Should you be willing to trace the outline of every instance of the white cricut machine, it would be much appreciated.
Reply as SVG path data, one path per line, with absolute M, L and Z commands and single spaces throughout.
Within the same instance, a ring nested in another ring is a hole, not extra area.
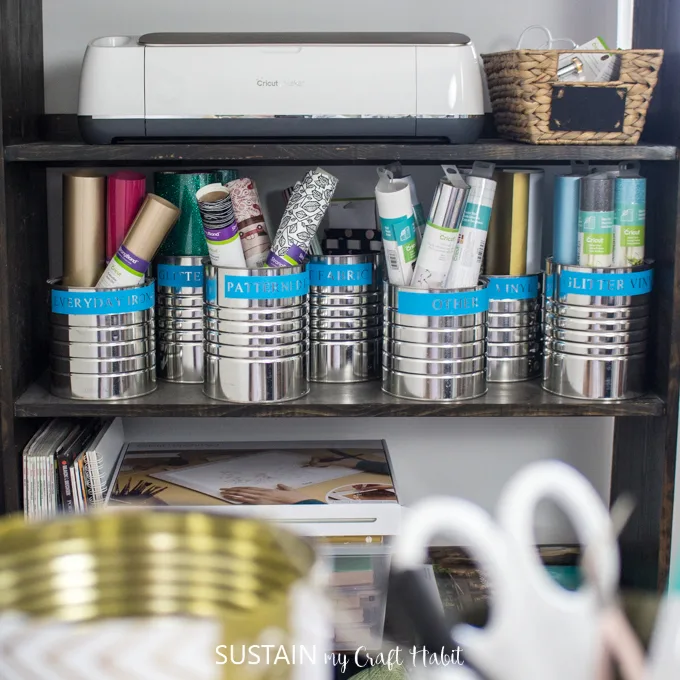
M 84 57 L 80 84 L 79 119 L 83 138 L 90 143 L 106 143 L 125 138 L 286 137 L 443 137 L 454 143 L 474 142 L 481 132 L 484 110 L 481 66 L 470 38 L 456 33 L 365 33 L 155 34 L 134 37 L 116 36 L 92 40 Z

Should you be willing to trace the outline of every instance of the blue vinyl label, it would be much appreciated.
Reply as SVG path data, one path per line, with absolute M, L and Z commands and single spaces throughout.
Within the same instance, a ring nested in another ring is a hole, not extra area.
M 566 270 L 561 273 L 559 283 L 559 297 L 569 294 L 579 294 L 591 296 L 633 296 L 651 293 L 653 280 L 653 270 L 630 273 L 588 273 Z
M 153 308 L 155 303 L 155 296 L 154 283 L 141 287 L 126 290 L 106 290 L 78 291 L 52 290 L 51 301 L 52 312 L 57 314 L 72 315 L 92 315 L 119 314 L 143 311 Z
M 180 289 L 185 287 L 200 288 L 203 286 L 203 266 L 187 266 L 177 265 L 159 264 L 157 267 L 157 287 L 168 287 Z
M 407 291 L 398 291 L 397 306 L 397 311 L 401 314 L 423 316 L 459 316 L 486 312 L 488 308 L 488 289 L 476 291 L 441 293 L 419 293 Z
M 302 273 L 278 276 L 255 276 L 251 277 L 224 275 L 224 297 L 239 299 L 277 299 L 307 295 L 309 291 L 309 275 L 306 271 Z
M 535 299 L 538 295 L 538 275 L 531 275 L 527 276 L 507 276 L 497 277 L 489 276 L 488 290 L 490 300 L 518 300 Z
M 336 264 L 310 263 L 307 268 L 309 275 L 310 285 L 315 286 L 344 287 L 373 285 L 373 267 L 372 263 L 347 264 Z

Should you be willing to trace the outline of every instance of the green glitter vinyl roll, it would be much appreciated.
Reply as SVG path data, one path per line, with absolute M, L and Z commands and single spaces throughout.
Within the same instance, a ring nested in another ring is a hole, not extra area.
M 184 256 L 199 256 L 208 257 L 208 251 L 203 229 L 203 224 L 195 196 L 196 192 L 202 187 L 214 183 L 220 183 L 224 184 L 238 178 L 238 170 L 216 170 L 211 172 L 194 173 L 160 172 L 154 173 L 155 193 L 180 208 L 180 216 L 175 226 L 164 241 L 159 251 L 159 255 Z

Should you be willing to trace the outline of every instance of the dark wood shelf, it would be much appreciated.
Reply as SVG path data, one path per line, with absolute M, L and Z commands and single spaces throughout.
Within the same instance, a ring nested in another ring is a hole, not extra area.
M 204 396 L 200 385 L 182 385 L 160 382 L 154 394 L 132 400 L 103 402 L 62 399 L 52 396 L 47 389 L 47 379 L 43 379 L 29 388 L 15 403 L 15 413 L 17 417 L 98 416 L 226 417 L 493 417 L 516 416 L 657 416 L 664 415 L 665 407 L 662 398 L 652 395 L 640 399 L 616 403 L 605 403 L 561 398 L 543 391 L 538 381 L 502 385 L 493 383 L 485 396 L 474 400 L 445 404 L 398 399 L 382 392 L 378 381 L 351 385 L 313 384 L 309 395 L 296 401 L 274 404 L 237 404 L 217 401 Z
M 5 149 L 5 159 L 10 162 L 29 162 L 56 165 L 87 164 L 155 164 L 170 165 L 190 162 L 194 164 L 237 163 L 242 165 L 255 164 L 292 164 L 313 163 L 336 164 L 372 164 L 395 161 L 407 163 L 436 164 L 457 161 L 487 160 L 492 161 L 545 163 L 584 160 L 615 163 L 623 160 L 672 161 L 677 159 L 677 148 L 673 146 L 651 145 L 625 146 L 538 146 L 498 140 L 483 140 L 475 144 L 455 145 L 412 142 L 406 143 L 203 143 L 180 144 L 176 143 L 134 143 L 106 145 L 89 145 L 81 143 L 39 142 L 8 145 Z

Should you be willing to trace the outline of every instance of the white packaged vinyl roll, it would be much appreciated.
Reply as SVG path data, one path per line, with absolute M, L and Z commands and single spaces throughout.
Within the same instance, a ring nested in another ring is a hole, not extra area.
M 390 283 L 401 286 L 406 286 L 410 285 L 417 253 L 414 213 L 409 185 L 404 180 L 395 180 L 390 171 L 379 171 L 380 179 L 375 190 L 376 200 L 383 238 L 383 246 L 385 254 L 385 263 Z
M 418 197 L 415 183 L 412 176 L 406 175 L 398 179 L 400 179 L 408 184 L 410 192 L 413 209 L 416 232 L 416 238 L 418 246 L 421 244 L 424 234 L 426 222 L 423 208 Z
M 484 251 L 497 183 L 493 179 L 473 175 L 466 177 L 467 182 L 470 186 L 470 190 L 462 219 L 452 265 L 446 283 L 446 288 L 453 289 L 467 288 L 477 285 L 484 256 Z

